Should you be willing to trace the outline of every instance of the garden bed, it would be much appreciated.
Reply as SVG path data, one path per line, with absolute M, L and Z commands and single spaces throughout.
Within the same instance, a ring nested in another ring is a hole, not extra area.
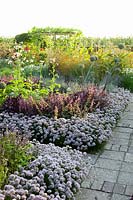
M 54 119 L 39 115 L 27 116 L 21 113 L 10 113 L 4 112 L 0 113 L 0 130 L 3 134 L 9 131 L 13 131 L 26 137 L 32 141 L 32 152 L 36 153 L 36 158 L 27 165 L 27 167 L 22 167 L 17 171 L 10 175 L 8 181 L 8 185 L 5 185 L 0 194 L 0 199 L 3 200 L 7 198 L 9 199 L 32 200 L 64 200 L 75 199 L 74 195 L 80 188 L 82 182 L 87 174 L 91 166 L 91 161 L 86 160 L 84 155 L 81 151 L 89 152 L 90 149 L 108 140 L 112 132 L 112 131 L 130 99 L 130 93 L 122 89 L 118 89 L 109 94 L 110 98 L 110 103 L 102 109 L 96 109 L 95 112 L 89 113 L 84 118 L 74 117 L 70 119 L 58 118 L 60 119 Z
M 117 89 L 109 93 L 106 90 L 111 83 L 118 86 L 132 90 L 132 63 L 133 56 L 131 42 L 131 38 L 123 39 L 116 38 L 116 40 L 109 39 L 105 40 L 90 38 L 85 38 L 81 33 L 72 35 L 68 37 L 61 37 L 56 40 L 51 37 L 43 36 L 41 30 L 35 28 L 30 31 L 33 37 L 29 38 L 29 33 L 17 35 L 14 40 L 2 39 L 0 43 L 1 48 L 0 55 L 0 157 L 0 200 L 74 200 L 74 195 L 80 188 L 81 183 L 87 174 L 91 166 L 91 161 L 85 158 L 86 153 L 99 148 L 108 140 L 121 115 L 130 99 L 130 92 L 123 89 Z M 36 36 L 36 31 L 40 33 L 40 37 Z M 129 72 L 127 74 L 125 68 Z
M 93 147 L 100 143 L 104 142 L 108 139 L 112 132 L 112 128 L 116 125 L 117 121 L 120 117 L 121 114 L 124 110 L 130 98 L 130 93 L 122 89 L 119 89 L 114 92 L 110 93 L 109 96 L 110 101 L 109 105 L 100 109 L 98 108 L 94 111 L 96 112 L 88 113 L 85 118 L 73 117 L 70 119 L 59 118 L 59 119 L 49 118 L 45 116 L 34 115 L 30 117 L 21 113 L 10 113 L 4 112 L 0 113 L 0 131 L 4 133 L 7 129 L 11 131 L 19 132 L 26 135 L 30 140 L 36 139 L 38 141 L 45 144 L 52 143 L 61 147 L 68 145 L 75 149 L 83 151 L 89 151 L 90 147 Z

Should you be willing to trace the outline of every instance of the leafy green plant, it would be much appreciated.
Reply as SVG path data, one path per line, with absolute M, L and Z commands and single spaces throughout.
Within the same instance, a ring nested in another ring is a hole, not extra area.
M 21 96 L 25 99 L 27 99 L 31 96 L 35 98 L 36 99 L 40 98 L 41 96 L 48 95 L 49 91 L 49 89 L 44 87 L 45 88 L 40 88 L 40 84 L 33 83 L 32 80 L 28 80 L 28 81 L 26 80 L 22 77 L 18 79 L 14 79 L 10 81 L 10 84 L 8 84 L 4 87 L 0 89 L 1 90 L 0 97 L 0 101 L 1 105 L 8 97 L 14 97 Z
M 0 188 L 2 188 L 7 181 L 9 174 L 13 173 L 17 170 L 22 166 L 26 166 L 31 159 L 33 158 L 31 153 L 28 153 L 28 149 L 29 150 L 31 145 L 30 144 L 27 139 L 19 135 L 17 135 L 14 133 L 8 133 L 8 132 L 4 135 L 0 134 Z
M 33 85 L 31 81 L 27 81 L 22 77 L 20 76 L 18 71 L 16 71 L 15 74 L 17 76 L 19 76 L 19 78 L 15 78 L 9 82 L 9 83 L 5 85 L 5 87 L 0 89 L 1 90 L 0 97 L 0 102 L 1 104 L 5 101 L 7 97 L 11 96 L 15 97 L 21 95 L 24 97 L 22 98 L 27 98 L 31 95 L 34 95 L 34 91 L 32 89 Z M 2 85 L 2 82 L 1 83 Z
M 30 79 L 26 80 L 22 75 L 21 77 L 21 72 L 19 69 L 15 71 L 14 72 L 14 79 L 10 80 L 11 81 L 7 84 L 3 83 L 5 82 L 0 82 L 0 101 L 0 105 L 1 105 L 10 97 L 12 98 L 21 96 L 24 99 L 30 99 L 31 96 L 33 100 L 39 100 L 42 98 L 46 97 L 49 93 L 58 92 L 59 87 L 60 89 L 60 84 L 56 83 L 56 80 L 58 76 L 55 71 L 55 70 L 54 66 L 53 66 L 50 73 L 51 77 L 51 78 L 47 83 L 47 84 L 43 86 L 43 81 L 40 75 L 40 79 L 38 83 L 34 83 L 32 79 Z
M 54 66 L 53 64 L 51 71 L 50 70 L 51 79 L 49 81 L 49 88 L 48 86 L 49 90 L 50 93 L 57 92 L 58 92 L 59 87 L 60 89 L 60 84 L 58 83 L 56 83 L 56 79 L 59 78 L 58 74 L 57 74 Z

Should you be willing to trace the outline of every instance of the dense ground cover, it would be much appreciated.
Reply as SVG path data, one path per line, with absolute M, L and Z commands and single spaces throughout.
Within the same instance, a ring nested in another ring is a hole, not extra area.
M 8 185 L 5 185 L 4 189 L 1 193 L 1 198 L 3 196 L 9 197 L 12 199 L 26 199 L 30 200 L 34 199 L 43 200 L 52 199 L 56 200 L 63 199 L 74 199 L 74 193 L 79 190 L 82 181 L 87 173 L 87 166 L 84 161 L 84 157 L 81 152 L 72 150 L 67 148 L 63 148 L 57 147 L 52 144 L 46 145 L 37 143 L 34 148 L 34 150 L 37 154 L 38 157 L 25 168 L 20 167 L 20 171 L 10 175 Z
M 88 114 L 85 118 L 76 118 L 68 119 L 62 118 L 56 119 L 48 118 L 44 116 L 27 116 L 21 113 L 10 113 L 2 112 L 0 115 L 0 127 L 2 134 L 13 130 L 34 142 L 31 151 L 34 152 L 34 160 L 29 163 L 26 167 L 22 167 L 13 174 L 10 175 L 7 181 L 8 185 L 5 185 L 3 190 L 1 190 L 1 199 L 7 198 L 14 199 L 40 199 L 44 200 L 49 199 L 53 200 L 74 199 L 74 195 L 80 188 L 81 183 L 87 174 L 87 170 L 90 166 L 90 161 L 88 164 L 83 154 L 78 150 L 86 151 L 108 139 L 112 132 L 113 127 L 115 127 L 118 119 L 128 103 L 130 97 L 130 93 L 121 89 L 118 89 L 110 94 L 110 104 L 102 109 L 96 109 L 96 111 Z M 68 148 L 68 145 L 74 149 Z M 39 143 L 35 141 L 39 141 L 43 144 Z M 49 143 L 55 143 L 56 145 Z M 57 147 L 59 146 L 64 148 Z
M 81 183 L 87 174 L 90 165 L 85 158 L 85 152 L 88 152 L 108 140 L 116 124 L 130 99 L 130 92 L 113 86 L 122 86 L 132 91 L 132 75 L 133 63 L 132 38 L 122 39 L 99 39 L 85 38 L 79 30 L 57 29 L 40 29 L 34 28 L 30 32 L 16 36 L 14 40 L 1 39 L 0 41 L 3 51 L 0 51 L 0 134 L 0 150 L 1 154 L 0 159 L 1 168 L 0 175 L 0 199 L 47 200 L 65 200 L 74 199 L 74 195 L 80 188 Z

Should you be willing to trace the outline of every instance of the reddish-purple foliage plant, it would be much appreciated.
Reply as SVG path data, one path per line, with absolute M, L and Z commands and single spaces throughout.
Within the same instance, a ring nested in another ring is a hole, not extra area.
M 58 94 L 55 93 L 49 94 L 49 96 L 44 99 L 36 100 L 32 97 L 25 99 L 22 98 L 21 95 L 17 97 L 8 97 L 4 103 L 3 105 L 3 109 L 8 111 L 11 112 L 21 112 L 28 115 L 40 114 L 45 115 L 49 117 L 53 117 L 58 118 L 62 117 L 67 118 L 71 118 L 72 116 L 76 116 L 83 117 L 86 113 L 94 111 L 97 107 L 101 109 L 106 106 L 109 102 L 109 100 L 107 92 L 103 91 L 103 90 L 93 86 L 92 86 L 72 94 L 62 94 L 58 93 Z

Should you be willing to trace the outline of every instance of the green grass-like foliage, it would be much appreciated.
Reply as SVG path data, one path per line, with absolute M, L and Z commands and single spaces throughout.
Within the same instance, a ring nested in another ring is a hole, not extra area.
M 7 133 L 6 135 L 2 135 L 1 133 L 0 140 L 0 188 L 1 188 L 7 183 L 7 179 L 9 175 L 19 169 L 20 166 L 26 166 L 31 159 L 32 158 L 32 154 L 31 153 L 27 153 L 30 148 L 30 144 L 27 139 L 22 138 L 22 137 L 17 135 L 14 133 Z
M 125 88 L 126 89 L 131 90 L 129 91 L 133 92 L 133 71 L 129 72 L 126 72 L 122 74 L 120 86 Z

